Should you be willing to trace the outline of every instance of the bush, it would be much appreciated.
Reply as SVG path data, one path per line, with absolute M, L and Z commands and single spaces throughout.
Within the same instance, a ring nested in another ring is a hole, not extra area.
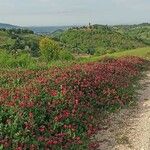
M 45 61 L 49 61 L 58 59 L 58 55 L 60 50 L 60 48 L 57 42 L 54 41 L 48 38 L 44 38 L 40 41 L 39 45 L 42 57 Z
M 23 53 L 18 54 L 14 55 L 8 53 L 4 51 L 1 51 L 0 54 L 0 63 L 1 67 L 6 68 L 15 68 L 20 67 L 25 68 L 29 67 L 29 66 L 34 64 L 35 63 L 31 56 L 29 54 Z
M 133 99 L 136 81 L 140 74 L 141 69 L 145 62 L 141 58 L 132 57 L 130 58 L 122 58 L 111 62 L 101 63 L 97 62 L 93 63 L 72 66 L 67 69 L 54 68 L 49 70 L 33 71 L 28 70 L 24 71 L 1 71 L 0 74 L 0 116 L 0 132 L 1 134 L 0 143 L 4 149 L 51 149 L 58 150 L 65 149 L 69 150 L 84 149 L 91 149 L 87 143 L 88 138 L 96 132 L 95 123 L 94 125 L 95 110 L 115 105 L 122 106 L 126 104 Z
M 88 48 L 86 52 L 86 53 L 90 55 L 94 55 L 95 53 L 95 49 L 93 48 Z
M 103 55 L 107 53 L 107 50 L 103 48 L 97 48 L 95 54 L 97 56 Z
M 29 65 L 33 63 L 33 60 L 29 54 L 21 54 L 17 57 L 17 61 L 18 67 L 22 67 L 25 68 L 29 66 L 31 66 Z
M 65 60 L 69 61 L 74 59 L 74 57 L 71 53 L 71 52 L 64 50 L 63 50 L 59 52 L 59 59 L 61 60 Z

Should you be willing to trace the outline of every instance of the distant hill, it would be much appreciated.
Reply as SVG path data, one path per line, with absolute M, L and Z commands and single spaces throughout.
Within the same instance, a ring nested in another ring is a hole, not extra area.
M 33 31 L 35 32 L 33 33 L 40 34 L 45 34 L 46 35 L 47 34 L 48 35 L 58 30 L 63 30 L 63 31 L 68 29 L 72 27 L 73 26 L 44 26 L 46 27 L 43 26 L 39 27 L 41 26 L 38 27 L 34 26 L 32 27 L 26 27 L 29 29 Z
M 6 29 L 10 29 L 19 28 L 28 29 L 34 31 L 34 33 L 39 34 L 49 35 L 50 34 L 58 30 L 63 30 L 63 31 L 72 27 L 74 26 L 30 26 L 32 27 L 28 26 L 30 27 L 18 26 L 9 24 L 1 23 L 0 24 L 0 29 L 5 28 Z
M 60 38 L 58 37 L 64 32 L 66 31 L 62 29 L 59 29 L 51 33 L 51 36 L 56 38 Z
M 116 31 L 113 27 L 101 25 L 95 25 L 93 26 L 85 27 L 73 28 L 61 33 L 59 37 L 59 40 L 66 45 L 66 47 L 73 51 L 83 52 L 84 53 L 97 52 L 103 54 L 103 53 L 112 52 L 124 50 L 131 49 L 139 47 L 143 47 L 147 45 L 141 41 L 141 40 L 134 37 L 131 37 L 126 34 Z
M 15 28 L 19 28 L 19 26 L 9 24 L 1 23 L 0 24 L 0 28 L 11 29 Z

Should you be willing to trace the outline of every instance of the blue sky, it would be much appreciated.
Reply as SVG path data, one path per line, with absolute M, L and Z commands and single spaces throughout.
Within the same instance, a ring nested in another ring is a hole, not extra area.
M 150 0 L 0 0 L 0 22 L 27 26 L 34 25 L 40 25 L 44 26 L 51 25 L 80 25 L 87 24 L 90 22 L 94 24 L 129 24 L 146 22 L 150 22 Z

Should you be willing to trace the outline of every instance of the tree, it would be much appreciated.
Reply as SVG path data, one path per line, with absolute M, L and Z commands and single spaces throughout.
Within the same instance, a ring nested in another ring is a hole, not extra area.
M 21 50 L 25 48 L 25 41 L 20 39 L 21 38 L 17 38 L 13 46 L 13 48 L 17 50 L 20 49 L 21 49 Z
M 95 49 L 93 48 L 88 48 L 86 52 L 87 54 L 94 55 L 95 51 Z
M 38 57 L 39 55 L 39 46 L 37 42 L 31 42 L 30 44 L 31 52 L 31 56 L 34 57 Z
M 58 43 L 54 41 L 53 40 L 46 37 L 42 39 L 39 44 L 41 54 L 44 60 L 45 59 L 46 61 L 55 60 L 53 59 L 58 59 L 59 56 L 58 56 L 60 48 Z

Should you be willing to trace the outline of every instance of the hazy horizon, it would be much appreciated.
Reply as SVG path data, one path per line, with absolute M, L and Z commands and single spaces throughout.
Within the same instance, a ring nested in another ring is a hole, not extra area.
M 52 24 L 48 25 L 33 25 L 35 24 L 31 25 L 28 25 L 24 26 L 26 25 L 21 25 L 15 24 L 4 22 L 0 22 L 0 23 L 5 24 L 16 26 L 21 27 L 65 27 L 69 26 L 67 27 L 72 26 L 81 26 L 90 25 L 88 24 L 91 23 L 91 25 L 97 25 L 95 24 L 102 25 L 114 26 L 117 25 L 136 25 L 146 23 L 150 23 L 150 22 L 144 22 L 134 23 L 130 23 L 126 24 L 128 23 L 120 24 L 103 24 L 99 23 L 93 24 L 90 22 L 88 23 L 86 24 L 77 24 L 63 25 L 50 25 Z
M 0 6 L 0 22 L 5 23 L 12 24 L 20 26 L 60 26 L 85 25 L 90 22 L 93 24 L 106 24 L 110 25 L 125 24 L 137 24 L 145 22 L 150 22 L 150 14 L 149 16 L 150 8 L 150 0 L 104 0 L 106 1 L 100 0 L 75 0 L 77 1 L 69 0 L 21 0 L 23 1 L 17 0 L 0 0 L 1 5 Z

